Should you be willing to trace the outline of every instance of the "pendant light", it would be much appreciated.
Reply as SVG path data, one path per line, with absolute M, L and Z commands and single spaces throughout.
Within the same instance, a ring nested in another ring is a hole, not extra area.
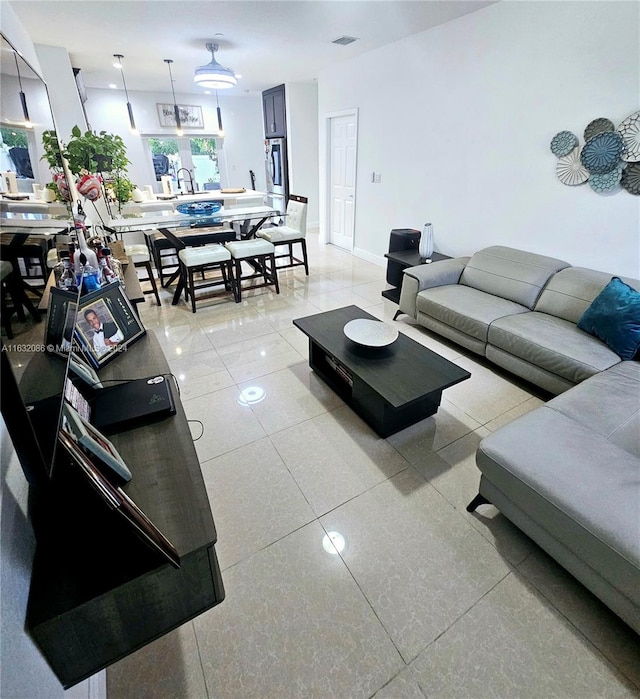
M 172 91 L 174 103 L 174 113 L 176 124 L 176 132 L 178 136 L 182 136 L 183 134 L 179 111 L 176 101 L 174 86 L 174 82 L 172 76 L 171 65 L 174 61 L 171 59 L 164 59 L 164 62 L 168 64 L 169 71 Z
M 120 69 L 125 93 L 126 98 L 127 102 L 126 102 L 130 123 L 131 134 L 137 134 L 138 132 L 136 127 L 131 104 L 129 99 L 123 68 L 122 60 L 124 56 L 121 54 L 114 54 L 113 56 L 117 59 L 117 63 L 113 65 Z
M 218 128 L 219 136 L 221 139 L 224 135 L 224 132 L 222 122 L 221 111 L 219 103 L 218 93 L 216 90 L 217 110 L 216 108 L 217 114 Z
M 32 128 L 33 124 L 31 122 L 27 107 L 26 96 L 23 90 L 19 68 L 17 58 L 17 54 L 18 53 L 14 52 L 14 59 L 15 59 L 17 75 L 20 88 L 19 94 L 24 118 L 24 126 L 27 128 Z
M 237 85 L 237 80 L 234 71 L 219 64 L 215 58 L 215 53 L 218 49 L 219 45 L 215 43 L 207 43 L 206 47 L 211 53 L 212 58 L 210 63 L 196 68 L 194 76 L 194 82 L 200 86 L 215 89 L 224 89 L 233 87 Z

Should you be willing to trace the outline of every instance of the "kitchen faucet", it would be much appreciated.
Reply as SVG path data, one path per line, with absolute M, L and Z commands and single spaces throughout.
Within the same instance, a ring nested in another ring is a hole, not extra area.
M 183 168 L 178 169 L 176 174 L 178 178 L 178 185 L 180 185 L 180 182 L 185 182 L 186 178 L 179 178 L 180 172 L 184 170 L 189 176 L 189 187 L 188 194 L 194 194 L 193 175 L 189 169 L 183 167 Z

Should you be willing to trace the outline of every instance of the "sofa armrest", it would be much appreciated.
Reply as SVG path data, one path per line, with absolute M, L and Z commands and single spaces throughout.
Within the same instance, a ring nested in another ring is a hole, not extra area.
M 424 264 L 408 268 L 404 270 L 399 306 L 399 310 L 415 319 L 416 315 L 416 295 L 427 288 L 457 284 L 470 257 L 459 257 L 454 259 L 443 260 L 429 264 Z

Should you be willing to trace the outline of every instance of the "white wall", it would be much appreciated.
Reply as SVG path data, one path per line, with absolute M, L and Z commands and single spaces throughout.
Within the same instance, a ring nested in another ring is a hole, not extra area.
M 55 46 L 37 45 L 36 49 L 42 66 L 43 74 L 48 90 L 58 138 L 65 143 L 69 141 L 73 126 L 78 125 L 82 131 L 86 130 L 86 124 L 69 56 L 65 48 Z
M 308 197 L 307 219 L 309 227 L 317 227 L 319 220 L 319 185 L 318 174 L 319 170 L 318 147 L 318 108 L 317 83 L 285 83 L 287 126 L 287 143 L 290 193 Z
M 33 127 L 27 131 L 30 159 L 35 182 L 43 184 L 51 180 L 50 170 L 46 161 L 40 159 L 44 152 L 42 144 L 42 131 L 54 129 L 51 110 L 45 85 L 39 80 L 22 77 L 21 81 L 26 98 L 29 114 Z M 20 125 L 24 123 L 24 118 L 19 94 L 20 88 L 17 77 L 4 74 L 2 78 L 0 101 L 0 122 L 4 125 Z M 26 191 L 31 192 L 30 188 Z
M 452 255 L 468 254 L 488 244 L 506 244 L 566 259 L 569 263 L 640 277 L 640 198 L 623 191 L 611 196 L 598 195 L 587 185 L 573 188 L 562 185 L 555 176 L 556 159 L 548 147 L 554 134 L 567 128 L 580 136 L 591 119 L 606 116 L 617 124 L 640 104 L 639 3 L 620 2 L 581 2 L 502 2 L 323 71 L 319 78 L 321 222 L 324 229 L 326 210 L 325 130 L 323 114 L 359 107 L 359 135 L 356 230 L 355 247 L 381 258 L 387 248 L 391 228 L 420 227 L 426 221 L 434 222 L 436 250 Z M 374 170 L 382 175 L 381 184 L 370 184 L 369 175 Z
M 102 130 L 120 135 L 127 146 L 127 156 L 132 163 L 129 167 L 129 178 L 140 187 L 146 184 L 156 185 L 151 160 L 143 145 L 142 136 L 175 136 L 175 128 L 159 127 L 156 103 L 174 103 L 172 94 L 130 91 L 129 95 L 139 136 L 131 134 L 124 90 L 87 89 L 88 98 L 85 107 L 92 129 L 98 131 Z M 256 188 L 263 190 L 266 185 L 264 175 L 264 159 L 260 95 L 228 96 L 220 93 L 219 98 L 225 135 L 223 140 L 224 164 L 220 169 L 223 186 L 251 188 L 249 169 L 256 173 Z M 191 94 L 175 94 L 178 104 L 202 105 L 205 129 L 184 129 L 184 136 L 214 135 L 218 132 L 215 95 Z

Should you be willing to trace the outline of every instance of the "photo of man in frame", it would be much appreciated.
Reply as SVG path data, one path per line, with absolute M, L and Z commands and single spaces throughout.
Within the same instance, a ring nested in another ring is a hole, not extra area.
M 78 317 L 77 327 L 87 341 L 88 345 L 93 348 L 95 355 L 99 359 L 108 353 L 116 350 L 118 346 L 124 339 L 124 335 L 104 302 L 101 300 L 83 310 L 82 317 Z

